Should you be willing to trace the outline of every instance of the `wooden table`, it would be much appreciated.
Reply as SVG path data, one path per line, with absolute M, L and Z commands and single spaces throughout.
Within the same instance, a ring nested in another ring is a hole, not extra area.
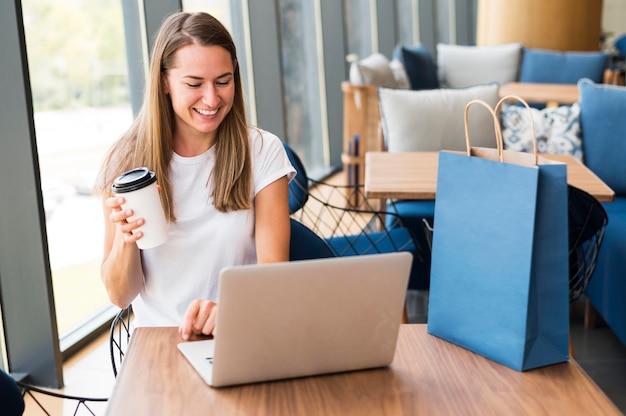
M 559 104 L 572 104 L 578 101 L 579 93 L 577 85 L 573 84 L 557 84 L 535 83 L 530 83 L 512 82 L 500 86 L 499 91 L 499 96 L 503 97 L 507 95 L 516 95 L 530 103 L 546 103 L 547 106 L 555 106 Z
M 435 199 L 436 191 L 438 160 L 438 152 L 400 152 L 396 153 L 384 152 L 368 152 L 366 156 L 365 191 L 367 197 L 387 199 Z M 614 198 L 614 191 L 581 162 L 577 159 L 568 155 L 553 155 L 541 154 L 541 156 L 549 159 L 561 161 L 567 164 L 568 183 L 584 190 L 603 202 L 611 202 Z
M 139 328 L 135 330 L 107 410 L 109 415 L 281 415 L 358 415 L 513 414 L 545 415 L 558 414 L 588 414 L 619 415 L 619 410 L 574 361 L 549 366 L 522 373 L 515 371 L 426 333 L 426 325 L 414 324 L 401 326 L 395 358 L 390 367 L 385 368 L 216 389 L 206 385 L 176 348 L 176 344 L 181 341 L 176 328 Z

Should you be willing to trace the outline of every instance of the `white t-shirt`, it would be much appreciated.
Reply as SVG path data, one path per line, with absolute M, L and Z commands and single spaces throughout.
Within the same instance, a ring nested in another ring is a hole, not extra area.
M 210 184 L 209 178 L 215 163 L 215 147 L 202 154 L 192 157 L 184 157 L 174 154 L 170 166 L 170 177 L 172 184 L 174 204 L 177 222 L 168 226 L 168 241 L 161 246 L 141 251 L 141 258 L 145 278 L 144 286 L 139 295 L 133 302 L 134 322 L 135 326 L 178 326 L 191 301 L 198 299 L 217 301 L 217 280 L 221 269 L 226 266 L 257 263 L 254 231 L 255 215 L 254 208 L 223 213 L 216 210 L 208 188 Z M 281 142 L 276 136 L 268 132 L 251 128 L 249 134 L 253 174 L 253 192 L 255 196 L 265 187 L 283 176 L 291 180 L 295 175 L 295 170 L 291 165 Z

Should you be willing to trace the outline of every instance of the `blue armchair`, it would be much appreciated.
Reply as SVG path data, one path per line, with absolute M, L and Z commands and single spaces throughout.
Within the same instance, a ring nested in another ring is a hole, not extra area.
M 306 260 L 311 259 L 335 257 L 335 254 L 326 242 L 309 228 L 300 222 L 292 218 L 290 220 L 291 229 L 290 248 L 290 261 Z
M 299 157 L 289 146 L 284 144 L 287 154 L 297 173 L 296 177 L 290 182 L 289 189 L 290 216 L 320 236 L 336 257 L 405 251 L 412 253 L 414 258 L 409 284 L 409 288 L 422 285 L 422 280 L 429 277 L 421 274 L 418 265 L 423 259 L 421 247 L 417 243 L 411 231 L 402 223 L 402 219 L 395 213 L 375 208 L 365 197 L 361 186 L 346 186 L 330 184 L 313 180 L 307 176 L 306 171 Z M 358 193 L 359 197 L 355 198 L 353 193 Z M 356 206 L 353 201 L 359 201 Z M 391 223 L 391 227 L 386 226 Z
M 624 159 L 626 152 L 626 125 L 623 121 L 623 117 L 626 112 L 626 87 L 622 87 L 595 83 L 590 80 L 583 80 L 579 82 L 584 159 L 586 165 L 616 192 L 615 201 L 602 204 L 608 215 L 608 224 L 598 258 L 596 269 L 587 287 L 586 294 L 589 300 L 599 314 L 625 346 L 626 344 L 626 170 Z

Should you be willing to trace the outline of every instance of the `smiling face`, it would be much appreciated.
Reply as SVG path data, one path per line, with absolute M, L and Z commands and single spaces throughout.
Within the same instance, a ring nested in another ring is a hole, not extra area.
M 214 144 L 218 127 L 232 108 L 235 93 L 234 68 L 230 53 L 221 46 L 203 46 L 195 44 L 189 44 L 178 49 L 175 54 L 174 66 L 168 70 L 163 79 L 165 92 L 169 94 L 175 116 L 174 144 L 176 153 L 202 153 Z

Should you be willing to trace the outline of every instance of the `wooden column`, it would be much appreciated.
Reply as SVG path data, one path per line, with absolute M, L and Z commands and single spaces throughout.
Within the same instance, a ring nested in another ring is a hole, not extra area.
M 566 51 L 597 51 L 600 47 L 601 25 L 603 0 L 479 0 L 477 22 L 477 45 L 491 45 L 515 42 L 522 42 L 525 47 L 532 48 Z

